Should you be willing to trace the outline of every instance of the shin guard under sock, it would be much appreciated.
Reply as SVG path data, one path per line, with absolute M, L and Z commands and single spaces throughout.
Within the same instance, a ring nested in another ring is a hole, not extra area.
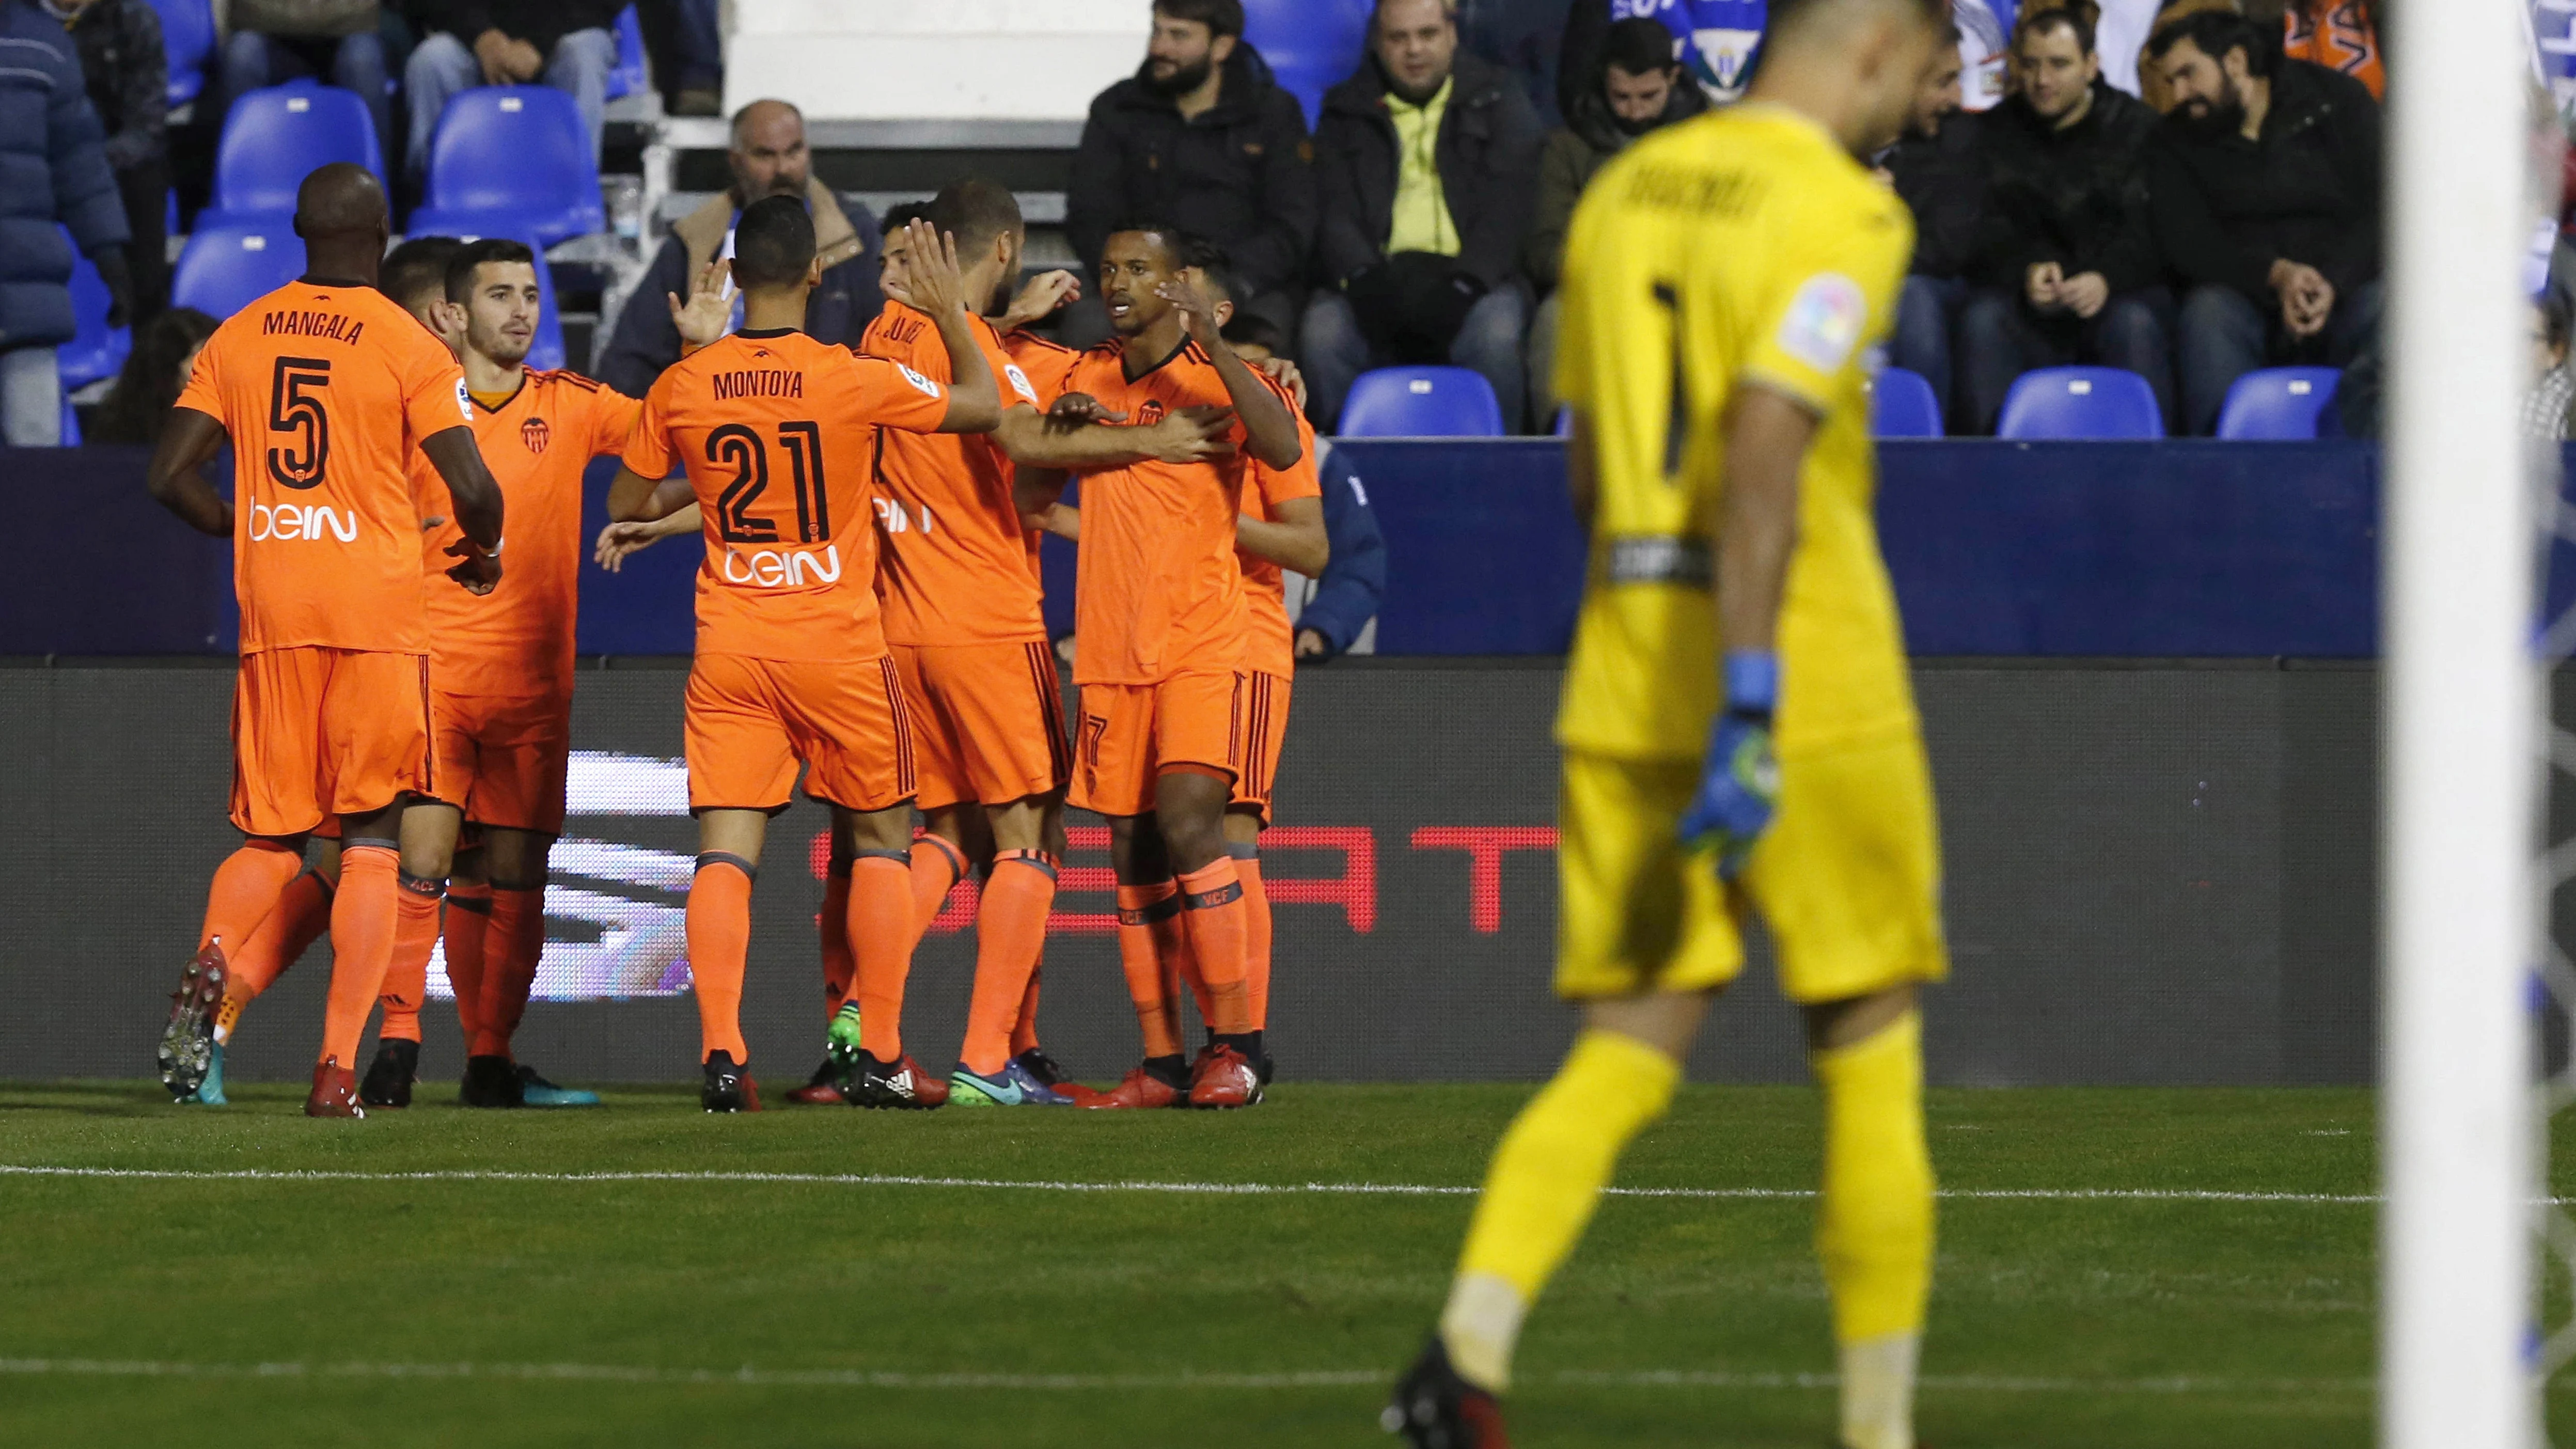
M 478 1037 L 489 928 L 493 904 L 493 889 L 487 882 L 451 883 L 447 893 L 447 909 L 441 935 L 446 975 L 454 998 L 462 1036 L 470 1051 Z
M 862 852 L 854 864 L 848 920 L 854 960 L 855 995 L 860 1004 L 862 1050 L 883 1062 L 894 1063 L 902 1060 L 901 1015 L 914 942 L 926 917 L 917 915 L 911 867 L 903 855 Z
M 1179 877 L 1189 943 L 1207 987 L 1208 1002 L 1203 1015 L 1211 1031 L 1220 1036 L 1240 1036 L 1252 1030 L 1247 968 L 1247 910 L 1235 860 L 1221 855 L 1215 862 Z
M 510 1057 L 511 1041 L 529 1000 L 545 942 L 544 888 L 527 889 L 495 888 L 492 898 L 492 918 L 485 937 L 484 977 L 478 1009 L 474 1055 Z
M 1011 1056 L 1011 1035 L 1033 979 L 1057 885 L 1057 867 L 1039 852 L 1017 850 L 1000 853 L 982 892 L 977 923 L 977 956 L 969 1019 L 959 1059 L 968 1070 L 990 1078 L 1005 1069 Z
M 397 910 L 393 946 L 379 995 L 383 1011 L 379 1038 L 420 1042 L 419 1010 L 426 993 L 428 961 L 440 936 L 440 907 L 447 882 L 397 872 Z
M 341 881 L 333 905 L 331 933 L 334 958 L 326 1009 L 325 1038 L 321 1055 L 353 1071 L 366 1020 L 376 1003 L 392 956 L 402 893 L 398 885 L 399 854 L 392 846 L 351 843 L 341 851 Z
M 1159 949 L 1158 934 L 1178 935 L 1179 900 L 1175 884 L 1167 880 L 1146 886 L 1117 886 L 1118 930 L 1122 967 L 1138 1017 L 1146 1058 L 1177 1057 L 1181 1051 L 1178 1024 L 1164 978 L 1164 951 Z
M 737 1065 L 747 1062 L 747 1048 L 740 1032 L 739 1007 L 745 970 L 755 867 L 740 857 L 720 851 L 700 854 L 686 905 L 685 931 L 702 1029 L 702 1061 L 716 1051 L 726 1051 Z
M 1920 1014 L 1911 1013 L 1856 1044 L 1814 1052 L 1810 1059 L 1825 1100 L 1825 1152 L 1816 1241 L 1833 1306 L 1835 1335 L 1842 1352 L 1843 1436 L 1852 1449 L 1904 1449 L 1912 1443 L 1911 1408 L 1914 1372 L 1929 1291 L 1934 1237 L 1934 1180 L 1929 1160 L 1921 1102 Z
M 199 949 L 220 938 L 228 955 L 247 940 L 278 903 L 282 891 L 302 869 L 301 855 L 269 839 L 248 839 L 220 864 L 209 885 L 207 906 L 200 933 Z

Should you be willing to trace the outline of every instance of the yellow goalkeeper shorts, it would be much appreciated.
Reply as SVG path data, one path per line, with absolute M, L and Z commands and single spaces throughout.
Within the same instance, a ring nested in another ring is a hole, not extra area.
M 1732 888 L 1719 883 L 1715 855 L 1684 850 L 1675 829 L 1700 780 L 1697 762 L 1624 760 L 1567 750 L 1559 822 L 1560 899 L 1558 993 L 1573 1000 L 1722 987 L 1736 979 L 1745 961 L 1739 910 L 1757 911 L 1774 946 L 1785 996 L 1803 1005 L 1841 1000 L 1946 977 L 1936 825 L 1928 769 L 1919 739 L 1911 734 L 1782 761 L 1779 811 Z

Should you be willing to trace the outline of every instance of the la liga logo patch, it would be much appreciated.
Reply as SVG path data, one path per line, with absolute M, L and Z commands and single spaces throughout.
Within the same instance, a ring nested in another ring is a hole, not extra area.
M 1777 340 L 1783 352 L 1821 373 L 1836 373 L 1851 359 L 1866 326 L 1868 308 L 1865 294 L 1854 280 L 1836 273 L 1820 273 L 1801 285 L 1785 313 Z

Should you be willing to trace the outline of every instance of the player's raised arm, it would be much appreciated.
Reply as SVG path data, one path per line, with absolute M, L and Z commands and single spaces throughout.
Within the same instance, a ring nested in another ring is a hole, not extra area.
M 1284 469 L 1296 465 L 1303 453 L 1296 417 L 1280 393 L 1253 371 L 1223 338 L 1214 300 L 1196 268 L 1190 268 L 1156 288 L 1156 294 L 1182 311 L 1190 336 L 1211 359 L 1247 432 L 1245 452 L 1269 467 Z
M 1320 575 L 1330 560 L 1330 546 L 1320 497 L 1283 499 L 1275 505 L 1280 517 L 1271 522 L 1243 515 L 1237 519 L 1237 545 L 1240 550 L 1310 578 Z
M 191 526 L 213 537 L 230 537 L 234 521 L 232 503 L 207 481 L 200 470 L 227 442 L 227 433 L 221 421 L 210 415 L 185 406 L 172 408 L 147 471 L 147 486 L 151 496 Z
M 460 424 L 430 435 L 419 444 L 450 490 L 455 519 L 466 536 L 446 551 L 460 560 L 447 574 L 471 592 L 488 594 L 501 577 L 500 551 L 504 524 L 504 498 L 482 457 L 470 426 Z
M 1146 461 L 1181 464 L 1211 461 L 1235 452 L 1227 437 L 1236 415 L 1230 410 L 1210 407 L 1179 408 L 1150 425 L 1129 427 L 1101 426 L 1086 422 L 1068 426 L 1024 403 L 1004 410 L 994 435 L 1017 465 L 1082 472 L 1123 467 Z
M 889 288 L 889 294 L 927 314 L 936 326 L 948 356 L 952 381 L 947 413 L 937 431 L 945 433 L 981 433 L 993 431 L 1002 415 L 997 381 L 972 326 L 963 271 L 958 259 L 954 234 L 940 232 L 918 218 L 906 225 L 910 247 L 904 261 L 902 281 Z

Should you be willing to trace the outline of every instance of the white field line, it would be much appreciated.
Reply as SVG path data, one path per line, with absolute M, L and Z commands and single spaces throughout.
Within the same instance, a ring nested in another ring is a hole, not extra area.
M 438 1169 L 407 1171 L 296 1170 L 189 1170 L 0 1164 L 0 1176 L 203 1181 L 412 1183 L 417 1182 L 584 1183 L 649 1182 L 935 1188 L 1080 1193 L 1153 1193 L 1232 1196 L 1280 1195 L 1473 1196 L 1481 1190 L 1475 1186 L 1363 1182 L 1239 1183 L 1141 1180 L 1106 1182 L 995 1179 L 891 1174 L 626 1170 L 586 1172 L 542 1172 L 490 1169 Z M 2117 1201 L 2318 1205 L 2375 1205 L 2379 1195 L 2176 1189 L 1942 1189 L 1937 1196 L 1947 1200 L 2089 1202 Z M 1608 1196 L 1708 1200 L 1814 1200 L 1813 1189 L 1610 1187 Z
M 1310 1389 L 1383 1386 L 1394 1376 L 1388 1369 L 1266 1373 L 1070 1374 L 916 1373 L 896 1371 L 680 1368 L 559 1363 L 200 1363 L 136 1360 L 0 1358 L 0 1376 L 587 1381 L 633 1384 L 1063 1392 Z M 2190 1376 L 2111 1378 L 1932 1374 L 1923 1377 L 1918 1388 L 1931 1393 L 2069 1395 L 2116 1393 L 2155 1395 L 2228 1394 L 2271 1396 L 2310 1393 L 2366 1394 L 2375 1386 L 2368 1378 L 2264 1379 Z M 1571 1371 L 1523 1376 L 1565 1386 L 1586 1387 L 1822 1391 L 1838 1386 L 1833 1374 L 1683 1370 L 1614 1372 Z

